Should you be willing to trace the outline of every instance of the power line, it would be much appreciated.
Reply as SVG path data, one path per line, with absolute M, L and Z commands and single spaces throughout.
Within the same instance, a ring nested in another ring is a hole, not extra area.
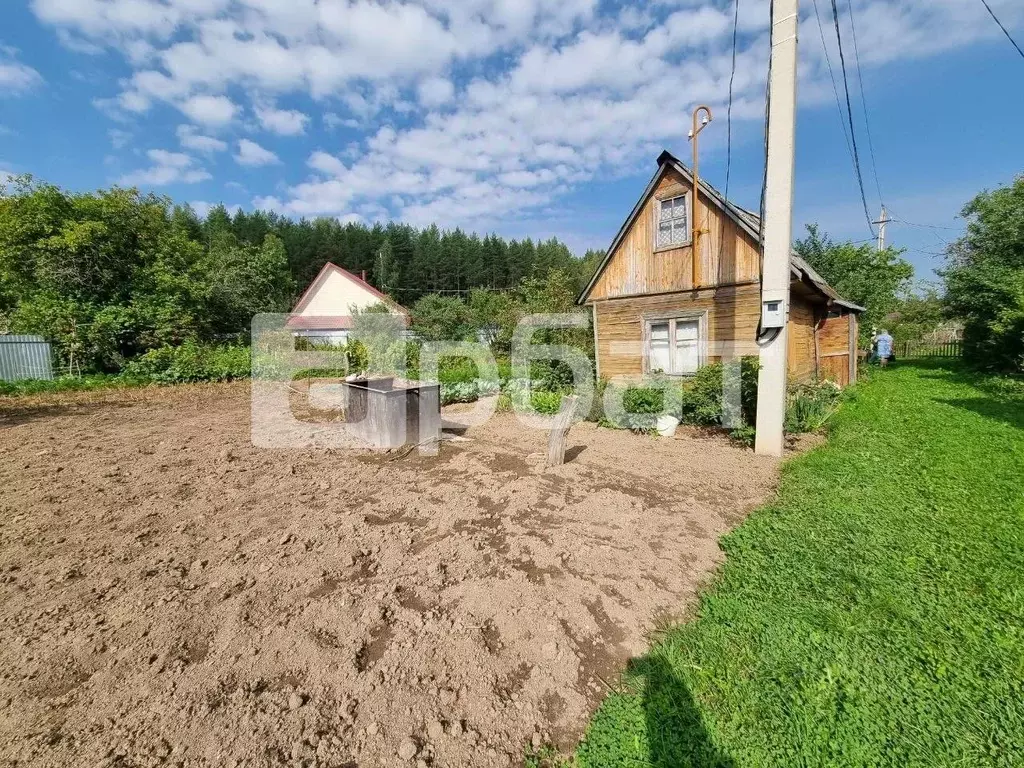
M 845 60 L 842 46 L 838 7 L 836 0 L 831 0 L 833 15 L 845 92 L 847 109 L 856 174 L 864 211 L 869 230 L 874 234 L 871 216 L 868 209 L 855 133 Z
M 963 231 L 961 228 L 935 225 L 923 224 L 908 221 L 898 217 L 893 216 L 889 220 L 902 224 L 918 228 L 936 230 Z
M 880 203 L 884 208 L 884 199 L 882 194 L 879 180 L 867 105 L 865 95 L 862 70 L 859 55 L 859 48 L 854 19 L 853 0 L 848 0 L 850 20 L 855 56 L 859 87 L 868 142 L 873 175 Z
M 725 199 L 728 200 L 729 189 L 731 174 L 732 115 L 733 99 L 733 89 L 736 70 L 738 26 L 739 0 L 735 0 L 734 7 L 734 25 L 732 41 L 732 62 L 728 93 L 727 124 L 727 170 L 725 188 Z
M 1007 38 L 1016 49 L 1019 54 L 1024 58 L 1024 52 L 1010 34 L 1006 27 L 1003 24 L 996 15 L 986 0 L 980 0 L 986 9 L 996 23 L 1000 28 Z
M 840 118 L 840 124 L 846 143 L 851 162 L 854 162 L 854 156 L 850 143 L 850 139 L 846 124 L 846 117 L 843 111 L 833 70 L 824 33 L 824 29 L 820 15 L 817 0 L 813 0 L 813 5 L 821 39 L 824 54 Z

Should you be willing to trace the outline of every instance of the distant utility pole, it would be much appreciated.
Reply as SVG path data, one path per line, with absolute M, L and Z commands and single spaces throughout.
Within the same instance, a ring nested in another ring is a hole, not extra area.
M 880 219 L 872 223 L 879 226 L 878 237 L 878 251 L 885 250 L 886 225 L 889 220 L 884 204 L 881 209 Z
M 786 403 L 790 263 L 792 246 L 792 218 L 795 142 L 797 63 L 798 0 L 774 0 L 772 19 L 772 43 L 769 90 L 770 94 L 767 135 L 767 158 L 763 242 L 761 346 L 755 448 L 757 454 L 781 456 L 783 451 L 783 432 Z

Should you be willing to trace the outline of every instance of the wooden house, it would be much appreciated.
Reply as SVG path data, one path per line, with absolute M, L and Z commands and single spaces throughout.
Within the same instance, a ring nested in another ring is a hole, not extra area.
M 304 337 L 314 342 L 338 345 L 345 344 L 353 325 L 353 312 L 363 311 L 372 306 L 381 304 L 388 308 L 390 313 L 401 317 L 404 326 L 408 327 L 410 320 L 410 312 L 378 290 L 363 279 L 328 261 L 306 290 L 292 311 L 286 326 L 297 337 Z
M 666 151 L 658 159 L 658 168 L 577 302 L 592 309 L 598 373 L 599 377 L 636 376 L 657 372 L 681 376 L 691 375 L 704 364 L 726 356 L 755 354 L 761 312 L 759 216 L 730 202 L 700 178 L 697 203 L 697 220 L 701 226 L 695 270 L 691 228 L 693 180 L 689 169 Z M 830 379 L 843 386 L 856 378 L 857 318 L 863 308 L 843 299 L 795 252 L 791 258 L 791 297 L 788 319 L 788 355 L 791 380 Z

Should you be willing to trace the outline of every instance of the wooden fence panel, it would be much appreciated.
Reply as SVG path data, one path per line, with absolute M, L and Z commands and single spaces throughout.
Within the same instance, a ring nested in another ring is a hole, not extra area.
M 940 343 L 904 342 L 895 345 L 895 353 L 898 359 L 958 358 L 962 356 L 962 342 L 958 341 Z

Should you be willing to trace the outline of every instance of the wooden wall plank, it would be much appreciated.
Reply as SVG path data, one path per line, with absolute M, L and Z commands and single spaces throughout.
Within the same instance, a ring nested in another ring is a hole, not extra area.
M 621 242 L 589 295 L 589 300 L 692 289 L 692 246 L 655 251 L 655 208 L 660 200 L 688 193 L 691 187 L 681 175 L 670 168 L 642 207 L 641 212 Z M 702 193 L 698 200 L 698 220 L 705 232 L 700 239 L 700 263 L 701 287 L 758 281 L 760 273 L 760 258 L 758 244 Z
M 791 301 L 788 335 L 788 364 L 790 377 L 799 381 L 812 380 L 816 374 L 815 363 L 815 315 L 814 306 L 804 298 L 793 295 Z
M 712 344 L 709 362 L 719 359 L 715 352 L 714 343 L 740 342 L 749 344 L 754 341 L 760 316 L 760 293 L 757 285 L 744 285 L 701 290 L 696 292 L 679 292 L 595 302 L 593 306 L 597 320 L 597 338 L 596 349 L 601 376 L 609 379 L 619 375 L 637 376 L 642 375 L 644 316 L 678 311 L 682 314 L 704 310 L 708 311 L 708 339 Z M 800 330 L 811 342 L 811 364 L 813 368 L 813 334 Z M 806 327 L 808 311 L 801 310 L 800 323 Z M 805 376 L 806 372 L 802 369 L 790 371 L 793 376 Z M 801 365 L 807 365 L 802 352 Z

